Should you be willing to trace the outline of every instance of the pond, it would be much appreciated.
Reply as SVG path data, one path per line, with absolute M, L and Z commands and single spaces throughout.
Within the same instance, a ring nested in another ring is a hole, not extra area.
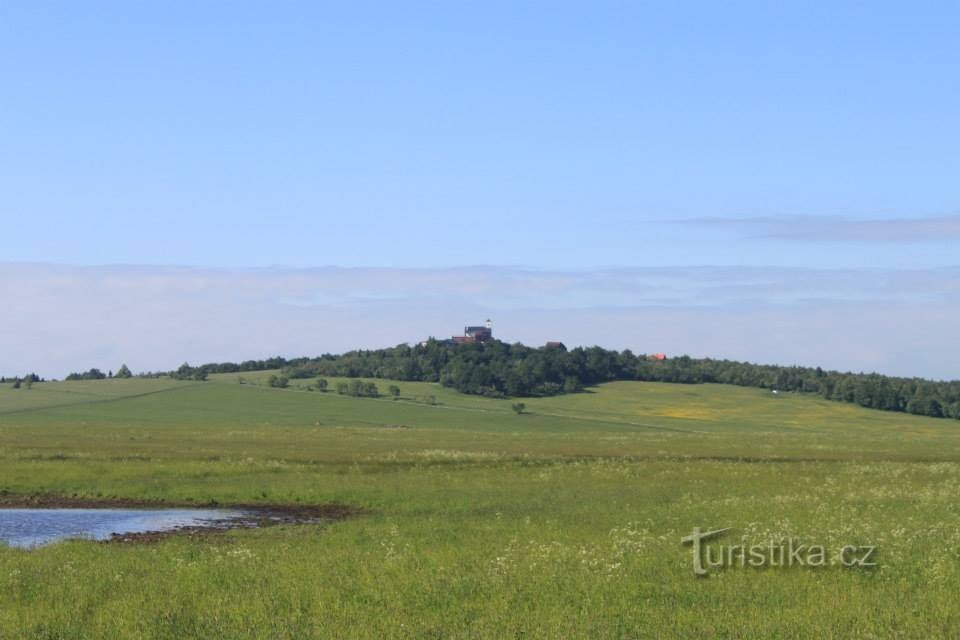
M 97 540 L 106 540 L 117 534 L 172 531 L 188 527 L 216 527 L 232 520 L 245 518 L 247 514 L 241 511 L 225 509 L 193 509 L 189 508 L 161 509 L 64 508 L 0 508 L 0 544 L 21 548 L 31 548 L 66 539 L 79 538 Z

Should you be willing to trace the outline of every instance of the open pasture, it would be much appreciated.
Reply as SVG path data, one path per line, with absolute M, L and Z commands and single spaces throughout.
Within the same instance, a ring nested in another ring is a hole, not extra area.
M 401 398 L 356 398 L 305 390 L 313 381 L 293 381 L 287 390 L 266 387 L 267 373 L 212 376 L 208 383 L 134 379 L 36 384 L 31 390 L 0 388 L 0 499 L 38 494 L 194 503 L 342 503 L 362 508 L 367 514 L 326 525 L 282 526 L 134 546 L 72 541 L 30 551 L 0 548 L 0 638 L 171 637 L 289 637 L 947 637 L 960 631 L 956 589 L 960 581 L 960 426 L 957 422 L 866 410 L 809 397 L 724 386 L 613 382 L 576 395 L 526 400 L 526 414 L 514 414 L 510 401 L 464 396 L 432 384 L 398 382 Z M 829 567 L 765 569 L 725 568 L 702 580 L 692 576 L 690 550 L 679 542 L 694 527 L 732 527 L 731 540 L 760 541 L 791 536 L 832 547 L 852 543 L 877 545 L 879 566 L 871 570 Z M 392 383 L 377 379 L 382 394 Z

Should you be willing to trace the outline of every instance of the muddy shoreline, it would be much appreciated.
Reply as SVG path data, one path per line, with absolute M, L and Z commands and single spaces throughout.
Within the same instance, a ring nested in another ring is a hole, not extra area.
M 311 505 L 276 503 L 241 503 L 210 501 L 204 502 L 154 500 L 111 497 L 90 497 L 62 496 L 50 494 L 26 495 L 0 493 L 0 508 L 61 509 L 171 509 L 175 508 L 200 509 L 223 509 L 242 512 L 243 516 L 215 520 L 201 526 L 189 526 L 161 531 L 150 531 L 135 533 L 114 534 L 108 539 L 100 541 L 101 544 L 128 543 L 147 543 L 156 542 L 173 536 L 195 538 L 221 534 L 231 530 L 259 528 L 279 525 L 302 524 L 323 524 L 365 514 L 365 510 L 349 505 L 336 503 Z

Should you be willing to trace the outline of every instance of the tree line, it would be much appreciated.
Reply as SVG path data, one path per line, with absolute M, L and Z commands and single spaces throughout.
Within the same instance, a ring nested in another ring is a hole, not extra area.
M 97 368 L 92 368 L 87 371 L 70 373 L 65 379 L 69 381 L 76 380 L 97 380 L 109 378 L 130 378 L 134 376 L 128 367 L 124 362 L 120 367 L 115 374 L 112 370 L 105 374 Z
M 438 382 L 464 393 L 501 397 L 548 396 L 581 391 L 585 386 L 618 380 L 634 380 L 691 384 L 719 383 L 789 392 L 815 393 L 827 399 L 855 404 L 869 408 L 937 417 L 960 418 L 960 381 L 940 382 L 922 379 L 824 370 L 818 367 L 781 366 L 683 356 L 659 361 L 627 350 L 617 352 L 597 347 L 566 349 L 554 347 L 535 348 L 496 341 L 479 344 L 453 344 L 432 340 L 417 346 L 402 345 L 386 349 L 353 351 L 339 355 L 326 354 L 317 358 L 290 363 L 283 370 L 291 379 L 324 376 L 358 378 L 381 378 L 410 381 Z
M 719 383 L 781 391 L 817 394 L 829 400 L 851 403 L 869 408 L 960 420 L 960 381 L 943 381 L 824 370 L 819 367 L 782 366 L 684 356 L 657 361 L 643 354 L 592 347 L 567 350 L 561 347 L 531 347 L 494 340 L 475 344 L 452 344 L 432 339 L 418 346 L 402 345 L 385 349 L 352 351 L 339 355 L 327 354 L 314 358 L 273 358 L 236 363 L 224 362 L 192 366 L 186 363 L 174 371 L 138 374 L 145 377 L 167 376 L 187 380 L 205 380 L 210 373 L 227 373 L 281 369 L 283 373 L 270 386 L 286 386 L 284 378 L 340 377 L 349 378 L 379 378 L 408 381 L 436 382 L 464 393 L 500 398 L 513 397 L 548 396 L 582 391 L 585 386 L 618 380 L 634 380 L 691 384 Z M 132 376 L 125 364 L 115 373 L 104 374 L 97 369 L 70 374 L 67 380 L 85 380 Z M 339 392 L 360 395 L 372 391 L 349 388 Z M 27 378 L 9 380 L 40 381 L 33 373 Z
M 0 384 L 11 383 L 11 387 L 14 389 L 19 389 L 23 388 L 30 389 L 35 382 L 44 382 L 44 379 L 34 373 L 30 373 L 25 376 L 0 377 Z

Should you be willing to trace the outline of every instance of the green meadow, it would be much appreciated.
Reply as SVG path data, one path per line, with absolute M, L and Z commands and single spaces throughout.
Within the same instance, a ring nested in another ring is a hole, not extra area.
M 512 401 L 462 395 L 433 384 L 400 382 L 400 399 L 348 397 L 312 389 L 312 380 L 293 380 L 286 390 L 267 387 L 268 372 L 216 375 L 206 382 L 142 379 L 44 383 L 25 389 L 0 388 L 0 495 L 148 499 L 181 503 L 348 504 L 364 514 L 328 524 L 278 526 L 195 538 L 174 536 L 152 544 L 107 544 L 73 540 L 31 550 L 0 547 L 0 638 L 186 638 L 927 638 L 960 636 L 960 422 L 869 410 L 814 397 L 727 386 L 615 382 L 569 396 L 527 399 L 523 415 L 511 410 Z M 679 541 L 694 528 L 732 528 L 721 541 L 748 544 L 791 538 L 837 550 L 846 545 L 876 546 L 876 567 L 846 567 L 834 560 L 822 567 L 718 567 L 703 579 L 693 576 L 691 550 Z M 383 394 L 391 382 L 376 380 Z

